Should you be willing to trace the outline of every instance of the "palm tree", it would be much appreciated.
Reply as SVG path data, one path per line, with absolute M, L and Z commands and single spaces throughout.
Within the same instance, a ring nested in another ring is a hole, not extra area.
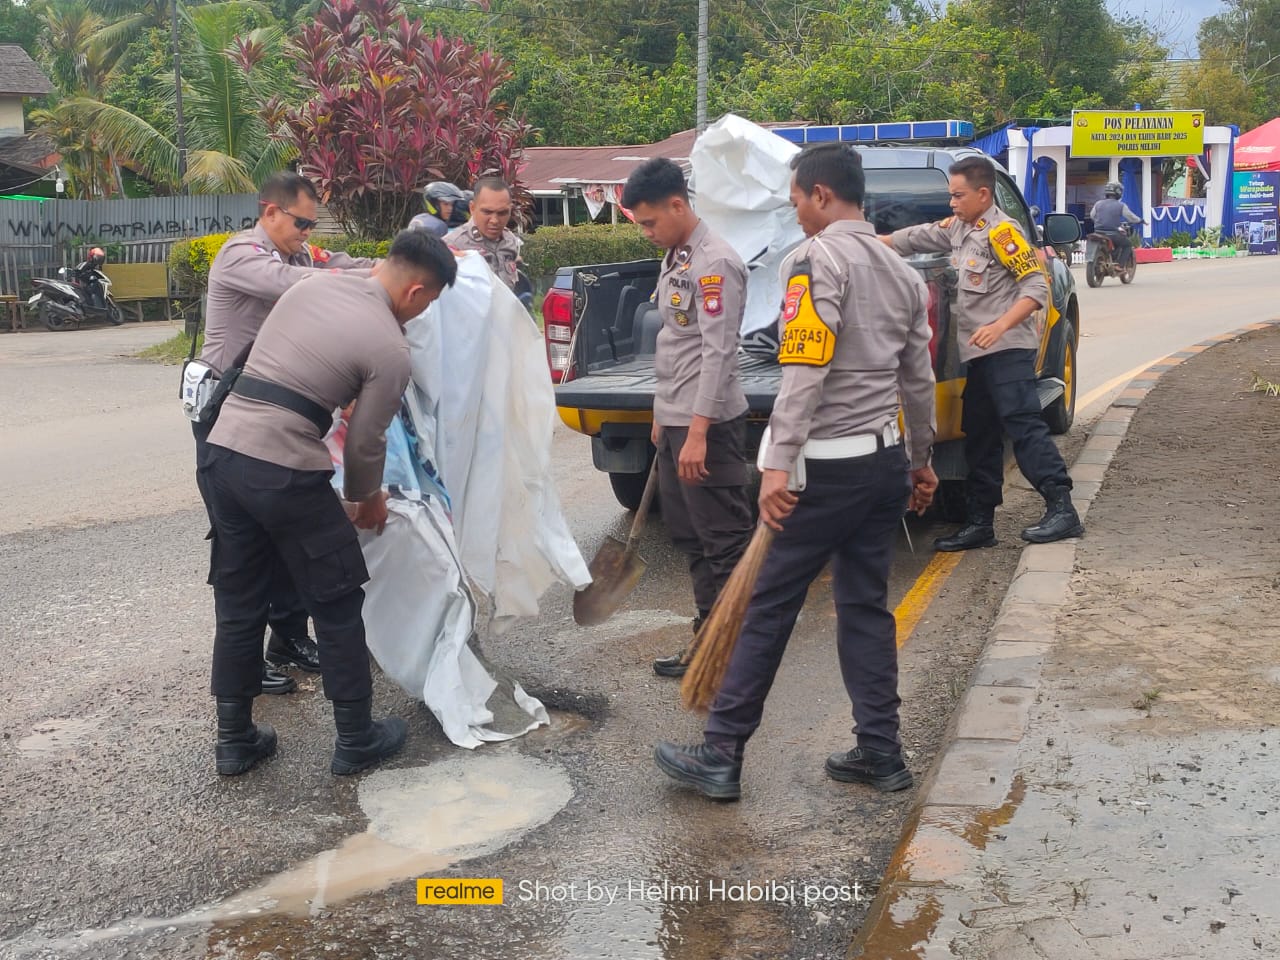
M 154 182 L 176 188 L 182 184 L 195 193 L 251 192 L 289 160 L 292 147 L 275 137 L 263 116 L 263 106 L 279 91 L 282 33 L 275 27 L 256 29 L 240 37 L 249 13 L 262 9 L 258 4 L 233 1 L 180 10 L 179 16 L 192 42 L 185 44 L 183 93 L 189 149 L 186 174 L 179 182 L 179 152 L 174 143 L 145 121 L 123 109 L 82 96 L 65 101 L 52 111 L 58 123 L 94 131 L 94 136 L 112 156 L 138 170 Z

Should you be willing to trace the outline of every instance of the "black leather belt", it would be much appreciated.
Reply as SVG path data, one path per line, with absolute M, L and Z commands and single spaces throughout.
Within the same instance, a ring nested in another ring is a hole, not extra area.
M 326 435 L 332 426 L 332 413 L 313 400 L 287 387 L 246 374 L 241 372 L 230 392 L 249 399 L 265 402 L 300 414 L 316 426 L 322 437 Z

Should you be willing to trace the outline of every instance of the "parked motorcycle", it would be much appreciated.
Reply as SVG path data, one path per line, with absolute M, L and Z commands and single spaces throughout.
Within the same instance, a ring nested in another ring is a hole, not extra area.
M 35 293 L 27 301 L 28 307 L 35 309 L 40 320 L 49 330 L 56 331 L 79 328 L 80 322 L 103 319 L 114 325 L 120 325 L 124 320 L 123 313 L 110 294 L 111 281 L 101 269 L 106 259 L 104 250 L 93 247 L 85 261 L 70 270 L 65 267 L 59 269 L 57 278 L 33 278 L 32 283 Z
M 1136 271 L 1136 255 L 1131 248 L 1128 265 L 1122 267 L 1118 262 L 1115 242 L 1109 235 L 1097 232 L 1090 232 L 1086 239 L 1085 279 L 1089 287 L 1099 287 L 1106 277 L 1118 277 L 1124 285 L 1133 282 Z M 1123 225 L 1121 231 L 1130 236 L 1133 230 L 1127 225 Z

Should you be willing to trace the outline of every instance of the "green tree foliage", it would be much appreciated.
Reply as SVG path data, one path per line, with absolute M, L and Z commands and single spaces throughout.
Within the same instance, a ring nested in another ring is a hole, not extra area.
M 4 43 L 15 43 L 22 47 L 30 56 L 36 57 L 38 49 L 37 40 L 41 32 L 40 16 L 37 10 L 30 3 L 16 3 L 12 0 L 0 0 L 0 37 Z
M 1202 22 L 1198 36 L 1202 61 L 1188 75 L 1183 105 L 1205 107 L 1209 123 L 1234 123 L 1247 130 L 1273 117 L 1280 108 L 1280 0 L 1227 0 L 1223 12 Z

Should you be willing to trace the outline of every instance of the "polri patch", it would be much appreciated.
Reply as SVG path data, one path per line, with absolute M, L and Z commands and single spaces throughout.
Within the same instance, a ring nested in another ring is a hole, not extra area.
M 331 252 L 317 246 L 308 244 L 312 260 L 316 263 L 325 264 L 331 259 Z
M 722 296 L 724 277 L 720 275 L 709 275 L 699 278 L 699 284 L 703 298 L 703 306 L 706 313 L 713 316 L 721 313 L 723 308 Z
M 1009 223 L 1000 223 L 989 232 L 990 244 L 998 259 L 1020 281 L 1041 270 L 1040 262 L 1035 252 L 1026 241 L 1020 232 Z
M 833 359 L 836 339 L 833 332 L 819 316 L 812 301 L 811 282 L 807 261 L 801 261 L 789 281 L 782 316 L 784 328 L 779 349 L 779 363 L 815 366 L 826 366 Z

